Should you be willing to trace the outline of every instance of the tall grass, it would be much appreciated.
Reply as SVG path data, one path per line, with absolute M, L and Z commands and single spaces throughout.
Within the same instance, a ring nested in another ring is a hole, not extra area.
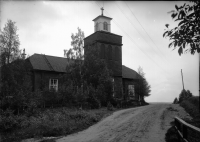
M 23 115 L 19 116 L 15 116 L 11 114 L 9 117 L 4 115 L 5 116 L 1 115 L 0 120 L 0 124 L 1 128 L 0 132 L 3 137 L 2 136 L 2 141 L 11 142 L 15 141 L 19 141 L 23 139 L 30 138 L 52 136 L 60 136 L 69 134 L 83 130 L 87 128 L 97 122 L 101 120 L 101 118 L 113 112 L 109 111 L 105 110 L 107 109 L 91 110 L 89 111 L 73 109 L 62 108 L 58 108 L 56 109 L 49 109 L 42 111 L 38 112 L 36 115 L 28 117 L 29 116 Z

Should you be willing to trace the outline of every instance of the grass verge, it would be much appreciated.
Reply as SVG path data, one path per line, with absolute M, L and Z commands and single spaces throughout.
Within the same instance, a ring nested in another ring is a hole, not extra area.
M 42 110 L 39 111 L 35 114 L 31 116 L 27 116 L 26 114 L 18 116 L 16 116 L 11 113 L 6 114 L 0 116 L 0 126 L 2 129 L 0 131 L 1 138 L 0 139 L 1 141 L 12 142 L 16 141 L 17 142 L 22 140 L 23 139 L 32 138 L 53 137 L 61 136 L 66 135 L 80 131 L 85 129 L 101 120 L 103 118 L 113 113 L 113 111 L 108 111 L 107 108 L 103 108 L 95 110 L 82 110 L 63 108 L 58 108 L 54 109 L 50 109 Z
M 198 96 L 194 96 L 192 97 L 188 98 L 190 99 L 184 100 L 184 101 L 180 103 L 180 107 L 181 105 L 185 110 L 186 112 L 190 114 L 190 117 L 191 115 L 193 119 L 192 120 L 186 119 L 183 120 L 190 124 L 199 128 L 200 128 L 200 121 L 199 104 L 199 98 Z M 175 129 L 174 124 L 172 121 L 172 127 L 168 129 L 167 133 L 165 135 L 165 141 L 168 142 L 177 142 L 178 140 L 178 134 Z M 193 135 L 190 140 L 191 142 L 195 142 L 199 141 L 199 136 L 193 133 L 194 132 L 189 132 L 187 132 L 192 134 L 190 135 Z

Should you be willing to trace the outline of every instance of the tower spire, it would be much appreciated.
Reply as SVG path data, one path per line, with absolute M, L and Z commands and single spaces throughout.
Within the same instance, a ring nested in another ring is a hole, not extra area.
M 102 16 L 103 16 L 103 12 L 104 8 L 103 7 L 101 8 L 102 12 Z

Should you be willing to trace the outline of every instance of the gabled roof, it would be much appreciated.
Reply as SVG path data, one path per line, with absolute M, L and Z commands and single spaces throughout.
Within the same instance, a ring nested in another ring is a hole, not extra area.
M 92 20 L 94 21 L 99 18 L 105 18 L 111 20 L 112 20 L 112 18 L 104 16 L 105 15 L 100 15 L 94 19 Z
M 122 78 L 131 79 L 139 79 L 140 77 L 140 75 L 135 71 L 123 65 L 122 66 Z
M 40 54 L 35 54 L 29 57 L 30 62 L 32 65 L 33 69 L 38 70 L 51 71 L 60 72 L 64 72 L 66 71 L 66 67 L 68 64 L 68 60 L 67 58 L 52 56 Z
M 59 72 L 66 72 L 66 68 L 69 63 L 69 59 L 62 57 L 51 56 L 47 55 L 39 54 L 34 54 L 28 58 L 34 70 L 52 71 Z M 135 71 L 123 65 L 122 66 L 122 78 L 131 79 L 139 79 L 140 77 L 140 75 Z

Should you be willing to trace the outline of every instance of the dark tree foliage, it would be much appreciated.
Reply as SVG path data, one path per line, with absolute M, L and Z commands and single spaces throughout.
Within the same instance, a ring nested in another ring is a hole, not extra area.
M 173 102 L 173 104 L 177 104 L 178 103 L 178 99 L 176 97 Z
M 17 109 L 21 107 L 29 105 L 28 104 L 28 100 L 30 93 L 32 90 L 31 74 L 30 69 L 31 71 L 31 66 L 29 62 L 26 60 L 18 59 L 9 64 L 7 64 L 1 67 L 1 78 L 0 93 L 0 97 L 1 105 L 5 108 L 9 107 L 13 109 Z
M 71 39 L 72 37 L 72 41 L 71 43 L 72 47 L 68 50 L 64 50 L 64 56 L 68 58 L 68 64 L 66 68 L 66 74 L 61 78 L 62 82 L 62 83 L 66 85 L 61 87 L 63 91 L 63 92 L 67 91 L 65 86 L 71 86 L 71 91 L 67 93 L 74 98 L 73 102 L 81 105 L 81 106 L 85 103 L 89 103 L 92 107 L 93 108 L 98 108 L 102 105 L 106 105 L 108 101 L 112 99 L 112 93 L 113 95 L 112 88 L 113 84 L 110 76 L 110 72 L 107 67 L 105 62 L 99 58 L 94 44 L 87 47 L 91 49 L 86 53 L 90 55 L 88 57 L 84 59 L 83 49 L 84 41 L 83 42 L 84 36 L 84 32 L 79 29 L 78 27 L 78 33 L 72 34 Z
M 167 30 L 164 32 L 163 37 L 169 37 L 169 38 L 171 42 L 169 45 L 169 48 L 173 46 L 175 50 L 178 46 L 179 49 L 178 50 L 179 55 L 183 54 L 184 51 L 193 54 L 197 51 L 199 54 L 200 50 L 200 2 L 198 1 L 193 1 L 189 4 L 184 4 L 183 6 L 179 6 L 175 5 L 175 10 L 173 10 L 170 12 L 168 13 L 171 13 L 171 16 L 174 20 L 179 22 L 177 27 L 173 28 L 174 29 L 169 29 L 169 24 L 166 24 Z
M 191 92 L 188 90 L 187 91 L 184 89 L 183 89 L 180 94 L 179 97 L 179 103 L 180 103 L 185 100 L 193 96 Z

